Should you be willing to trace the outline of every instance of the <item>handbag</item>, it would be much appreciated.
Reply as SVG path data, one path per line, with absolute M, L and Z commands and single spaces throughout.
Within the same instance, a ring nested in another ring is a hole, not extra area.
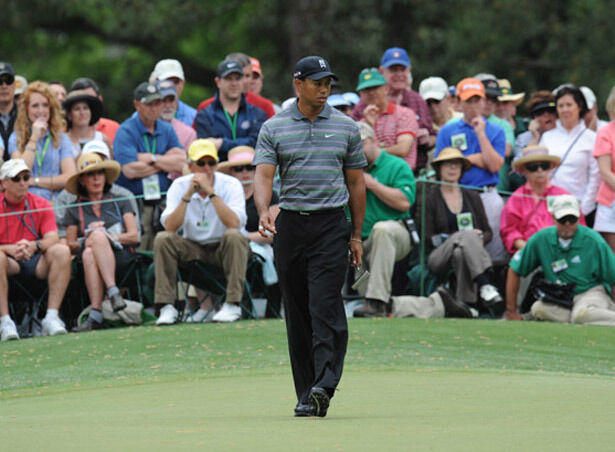
M 533 290 L 533 294 L 536 300 L 541 300 L 544 302 L 555 304 L 571 310 L 573 306 L 574 288 L 576 287 L 576 283 L 568 283 L 552 282 L 542 278 L 536 282 Z

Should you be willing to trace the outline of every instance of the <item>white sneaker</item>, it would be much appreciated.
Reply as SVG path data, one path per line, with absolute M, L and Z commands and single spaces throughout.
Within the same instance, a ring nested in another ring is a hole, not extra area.
M 16 340 L 20 338 L 17 331 L 16 326 L 13 320 L 9 318 L 0 326 L 0 341 Z
M 176 308 L 171 304 L 166 304 L 160 311 L 160 315 L 156 322 L 156 325 L 171 325 L 176 323 L 178 319 L 178 312 Z
M 42 335 L 46 335 L 53 336 L 58 335 L 67 334 L 67 331 L 63 322 L 57 317 L 46 317 L 42 321 Z
M 234 322 L 240 320 L 241 316 L 241 308 L 239 304 L 229 303 L 225 302 L 220 310 L 213 316 L 212 320 L 215 322 Z
M 487 284 L 480 287 L 480 296 L 483 301 L 488 305 L 492 305 L 503 301 L 502 297 L 494 286 L 490 284 Z
M 212 322 L 213 320 L 214 313 L 213 309 L 208 310 L 204 310 L 199 308 L 193 315 L 188 314 L 186 320 L 187 323 L 191 323 Z

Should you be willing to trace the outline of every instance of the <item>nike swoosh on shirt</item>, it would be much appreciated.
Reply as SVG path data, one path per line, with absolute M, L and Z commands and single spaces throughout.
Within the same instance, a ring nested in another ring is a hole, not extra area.
M 325 138 L 329 138 L 334 136 L 334 134 L 325 134 L 324 136 Z

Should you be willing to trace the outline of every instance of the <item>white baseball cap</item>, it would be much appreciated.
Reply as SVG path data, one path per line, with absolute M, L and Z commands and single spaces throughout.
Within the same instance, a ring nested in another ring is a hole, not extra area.
M 0 179 L 5 179 L 12 178 L 20 174 L 21 172 L 26 171 L 31 172 L 30 168 L 27 165 L 23 159 L 9 159 L 3 163 L 0 169 Z
M 582 86 L 578 89 L 580 89 L 585 99 L 587 106 L 587 107 L 590 111 L 593 108 L 597 101 L 597 99 L 594 93 L 589 87 L 585 86 Z
M 557 220 L 569 215 L 572 215 L 578 218 L 580 217 L 580 208 L 578 200 L 574 196 L 570 195 L 560 195 L 562 196 L 557 196 L 553 203 L 552 209 L 554 218 Z
M 172 77 L 176 77 L 182 80 L 185 80 L 183 68 L 181 64 L 178 60 L 174 59 L 163 59 L 158 62 L 155 66 L 153 73 L 155 74 L 155 78 L 159 80 L 164 80 L 168 79 Z
M 419 93 L 422 98 L 426 101 L 429 99 L 434 99 L 440 101 L 448 94 L 448 86 L 446 82 L 443 78 L 439 77 L 430 77 L 425 79 L 420 83 L 419 88 Z
M 109 147 L 103 141 L 99 140 L 92 140 L 85 144 L 82 150 L 81 155 L 92 153 L 96 153 L 106 158 L 111 160 Z

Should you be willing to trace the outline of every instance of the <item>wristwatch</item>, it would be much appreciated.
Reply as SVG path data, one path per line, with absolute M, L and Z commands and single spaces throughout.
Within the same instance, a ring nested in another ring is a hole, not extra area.
M 37 251 L 40 252 L 42 251 L 42 247 L 41 242 L 40 240 L 36 240 L 36 243 Z
M 212 199 L 217 196 L 215 192 L 213 194 L 212 192 L 209 196 L 210 199 Z
M 37 186 L 38 187 L 40 183 L 40 177 L 35 177 L 34 182 L 35 182 L 35 186 Z
M 157 161 L 157 156 L 156 154 L 152 154 L 152 157 L 151 164 L 155 164 Z

